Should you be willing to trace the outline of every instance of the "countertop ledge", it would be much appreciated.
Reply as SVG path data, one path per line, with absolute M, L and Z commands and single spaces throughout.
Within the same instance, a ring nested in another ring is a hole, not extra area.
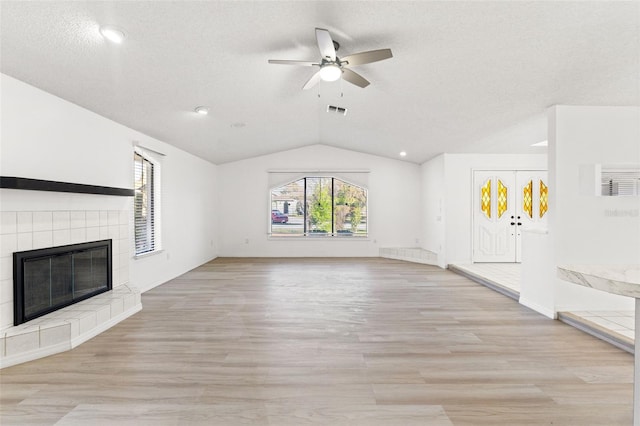
M 562 279 L 573 283 L 619 295 L 637 298 L 640 298 L 640 264 L 616 265 L 603 265 L 593 264 L 585 265 L 574 264 L 570 265 L 559 265 L 557 269 L 557 276 Z

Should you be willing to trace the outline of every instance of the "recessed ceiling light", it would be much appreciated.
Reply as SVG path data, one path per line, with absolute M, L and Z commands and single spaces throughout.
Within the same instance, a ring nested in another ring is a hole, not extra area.
M 100 32 L 102 36 L 114 43 L 121 44 L 124 40 L 126 36 L 124 32 L 120 29 L 113 26 L 108 25 L 100 27 Z
M 548 146 L 548 141 L 546 140 L 540 142 L 532 144 L 531 146 L 534 147 L 544 147 Z
M 339 79 L 342 73 L 340 67 L 334 64 L 329 64 L 322 67 L 320 71 L 320 78 L 325 81 L 331 82 Z
M 195 108 L 195 112 L 202 115 L 207 115 L 209 112 L 209 108 L 205 106 L 199 106 Z
M 398 154 L 402 157 L 404 157 L 408 154 L 404 151 L 402 151 Z

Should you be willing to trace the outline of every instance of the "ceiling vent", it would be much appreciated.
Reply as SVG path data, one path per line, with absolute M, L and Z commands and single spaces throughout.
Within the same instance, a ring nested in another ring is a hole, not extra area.
M 327 107 L 327 112 L 331 112 L 343 115 L 344 116 L 346 116 L 347 110 L 348 109 L 340 107 L 329 105 Z

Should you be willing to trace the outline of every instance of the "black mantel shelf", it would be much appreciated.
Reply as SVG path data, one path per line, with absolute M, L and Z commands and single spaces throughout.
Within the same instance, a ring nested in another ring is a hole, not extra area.
M 43 191 L 74 193 L 107 195 L 120 196 L 134 196 L 134 190 L 130 189 L 81 184 L 44 180 L 16 177 L 10 177 L 0 176 L 0 188 Z

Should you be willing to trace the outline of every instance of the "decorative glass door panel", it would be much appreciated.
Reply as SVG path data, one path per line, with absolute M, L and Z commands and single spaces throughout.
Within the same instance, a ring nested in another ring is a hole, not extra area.
M 487 218 L 491 219 L 491 179 L 488 179 L 485 183 L 481 188 L 481 209 Z
M 498 180 L 497 206 L 498 214 L 498 218 L 502 217 L 507 209 L 509 204 L 508 199 L 508 194 L 509 190 L 503 183 L 499 178 Z
M 540 218 L 543 218 L 546 213 L 548 209 L 548 188 L 542 179 L 540 181 L 540 186 L 539 215 Z M 546 226 L 546 221 L 545 224 Z
M 532 196 L 533 188 L 533 184 L 532 180 L 529 180 L 528 184 L 525 185 L 523 189 L 523 210 L 529 218 L 533 218 L 533 201 Z

